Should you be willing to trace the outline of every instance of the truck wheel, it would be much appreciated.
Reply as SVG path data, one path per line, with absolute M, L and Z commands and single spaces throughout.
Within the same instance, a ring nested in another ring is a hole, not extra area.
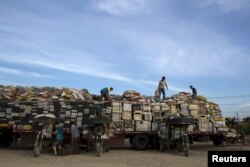
M 12 130 L 8 129 L 9 130 L 3 129 L 3 131 L 0 137 L 0 148 L 2 148 L 9 147 L 13 142 L 14 134 L 13 136 Z
M 228 145 L 228 141 L 224 140 L 221 142 L 221 144 L 223 147 L 227 147 Z
M 185 144 L 183 150 L 184 156 L 186 156 L 186 158 L 189 154 L 189 148 L 187 144 Z
M 134 147 L 133 144 L 132 140 L 133 142 L 133 137 L 129 137 L 129 142 L 132 147 Z
M 161 141 L 160 144 L 160 150 L 162 153 L 165 149 L 165 145 L 164 141 Z
M 218 147 L 221 143 L 221 142 L 217 140 L 213 140 L 213 142 L 214 146 Z
M 147 135 L 137 135 L 133 138 L 132 143 L 135 149 L 140 150 L 146 149 L 148 147 L 150 139 L 149 138 Z
M 153 137 L 153 138 L 151 142 L 151 145 L 153 149 L 155 149 L 159 150 L 160 146 L 160 141 L 158 137 L 157 136 Z

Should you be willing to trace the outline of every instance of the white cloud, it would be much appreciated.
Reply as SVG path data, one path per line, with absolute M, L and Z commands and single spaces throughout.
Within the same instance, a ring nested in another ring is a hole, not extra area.
M 246 102 L 241 104 L 240 105 L 241 108 L 250 107 L 250 102 Z
M 142 53 L 135 58 L 142 60 L 139 62 L 146 65 L 147 70 L 153 71 L 158 74 L 160 74 L 165 71 L 169 75 L 177 77 L 183 76 L 188 77 L 201 77 L 199 76 L 208 77 L 212 76 L 219 77 L 232 77 L 241 75 L 248 67 L 250 60 L 247 53 L 240 48 L 231 43 L 231 41 L 224 36 L 204 26 L 190 22 L 177 23 L 173 26 L 171 23 L 165 23 L 168 28 L 165 32 L 158 31 L 156 32 L 146 28 L 142 30 L 140 27 L 132 29 L 128 27 L 118 27 L 116 30 L 120 35 L 124 39 L 129 43 L 134 45 L 136 51 Z
M 91 60 L 86 60 L 82 57 L 83 58 L 77 57 L 73 57 L 75 58 L 72 62 L 72 57 L 68 56 L 69 57 L 60 57 L 60 61 L 56 61 L 59 59 L 56 57 L 51 57 L 48 59 L 39 57 L 35 59 L 28 56 L 25 56 L 17 61 L 15 60 L 18 60 L 16 56 L 5 56 L 1 55 L 0 58 L 3 61 L 9 62 L 26 65 L 36 66 L 40 66 L 53 69 L 70 72 L 75 73 L 82 74 L 90 76 L 97 77 L 122 81 L 132 82 L 131 78 L 126 77 L 115 72 L 114 70 L 110 69 L 109 70 L 105 68 L 105 63 L 103 63 L 93 59 Z M 30 74 L 36 77 L 44 77 L 46 76 L 35 73 Z
M 35 72 L 28 72 L 17 69 L 4 67 L 0 67 L 0 73 L 2 73 L 10 75 L 14 75 L 26 77 L 30 77 L 43 78 L 56 78 L 55 76 L 47 75 Z
M 225 12 L 241 11 L 241 10 L 245 9 L 249 9 L 250 7 L 250 1 L 248 0 L 198 0 L 200 6 L 203 7 L 218 6 Z
M 55 76 L 53 76 L 39 73 L 35 72 L 30 72 L 27 74 L 33 77 L 40 78 L 58 78 Z
M 22 71 L 16 69 L 3 67 L 0 67 L 0 72 L 6 74 L 15 75 L 19 75 L 19 76 L 23 75 Z
M 132 15 L 136 14 L 142 10 L 145 6 L 147 0 L 99 0 L 95 1 L 94 5 L 98 10 L 106 12 L 112 15 L 116 15 L 120 16 L 125 15 Z

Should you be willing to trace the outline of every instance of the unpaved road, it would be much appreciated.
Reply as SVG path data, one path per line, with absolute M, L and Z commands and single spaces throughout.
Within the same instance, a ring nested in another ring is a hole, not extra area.
M 207 167 L 207 150 L 250 150 L 250 146 L 232 145 L 228 147 L 215 147 L 210 143 L 196 143 L 190 146 L 190 153 L 189 157 L 184 157 L 182 153 L 178 153 L 177 151 L 169 151 L 161 152 L 157 150 L 151 150 L 137 151 L 130 148 L 111 148 L 110 152 L 105 152 L 102 157 L 97 157 L 94 151 L 87 153 L 83 149 L 81 153 L 77 155 L 61 156 L 55 157 L 48 153 L 43 153 L 37 158 L 33 157 L 33 150 L 30 148 L 12 148 L 0 149 L 0 167 L 66 167 L 130 167 Z

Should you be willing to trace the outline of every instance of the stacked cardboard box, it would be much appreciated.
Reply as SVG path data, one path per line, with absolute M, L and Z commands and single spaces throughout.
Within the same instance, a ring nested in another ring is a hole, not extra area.
M 135 101 L 122 101 L 122 100 L 110 102 L 96 101 L 91 100 L 89 101 L 83 100 L 84 95 L 82 89 L 80 92 L 73 89 L 60 89 L 44 87 L 45 88 L 37 88 L 33 87 L 29 88 L 25 87 L 0 87 L 0 122 L 18 124 L 20 129 L 23 125 L 31 124 L 35 115 L 45 113 L 51 113 L 57 116 L 62 123 L 67 124 L 72 121 L 76 122 L 79 127 L 89 124 L 89 119 L 95 117 L 97 112 L 101 112 L 106 117 L 110 118 L 113 123 L 113 131 L 156 131 L 159 124 L 163 122 L 165 117 L 169 115 L 183 116 L 190 115 L 198 121 L 198 124 L 189 127 L 190 131 L 196 130 L 204 132 L 209 132 L 217 128 L 218 131 L 228 131 L 220 109 L 218 105 L 212 102 L 207 101 L 205 97 L 197 97 L 197 99 L 192 99 L 192 96 L 188 93 L 183 92 L 166 99 L 162 102 L 155 102 L 146 100 L 136 92 L 132 91 L 127 91 L 124 95 L 125 98 L 136 99 Z M 19 101 L 21 100 L 38 100 L 36 101 Z M 121 99 L 118 95 L 117 98 Z

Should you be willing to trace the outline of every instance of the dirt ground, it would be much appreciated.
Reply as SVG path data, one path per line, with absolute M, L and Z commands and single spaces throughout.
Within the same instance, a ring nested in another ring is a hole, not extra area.
M 108 152 L 103 153 L 102 157 L 97 157 L 94 151 L 86 153 L 84 149 L 81 150 L 81 154 L 75 155 L 63 156 L 59 156 L 55 157 L 48 153 L 43 153 L 37 158 L 33 156 L 33 152 L 32 148 L 23 147 L 15 148 L 10 148 L 0 149 L 0 167 L 37 167 L 35 166 L 44 167 L 84 167 L 139 167 L 202 167 L 207 167 L 207 150 L 250 150 L 250 145 L 244 146 L 238 144 L 232 145 L 228 147 L 214 147 L 212 143 L 208 143 L 195 143 L 192 145 L 190 145 L 190 152 L 189 157 L 184 157 L 183 153 L 179 153 L 176 151 L 169 151 L 161 152 L 157 150 L 152 150 L 136 151 L 129 147 L 117 148 L 113 148 Z

